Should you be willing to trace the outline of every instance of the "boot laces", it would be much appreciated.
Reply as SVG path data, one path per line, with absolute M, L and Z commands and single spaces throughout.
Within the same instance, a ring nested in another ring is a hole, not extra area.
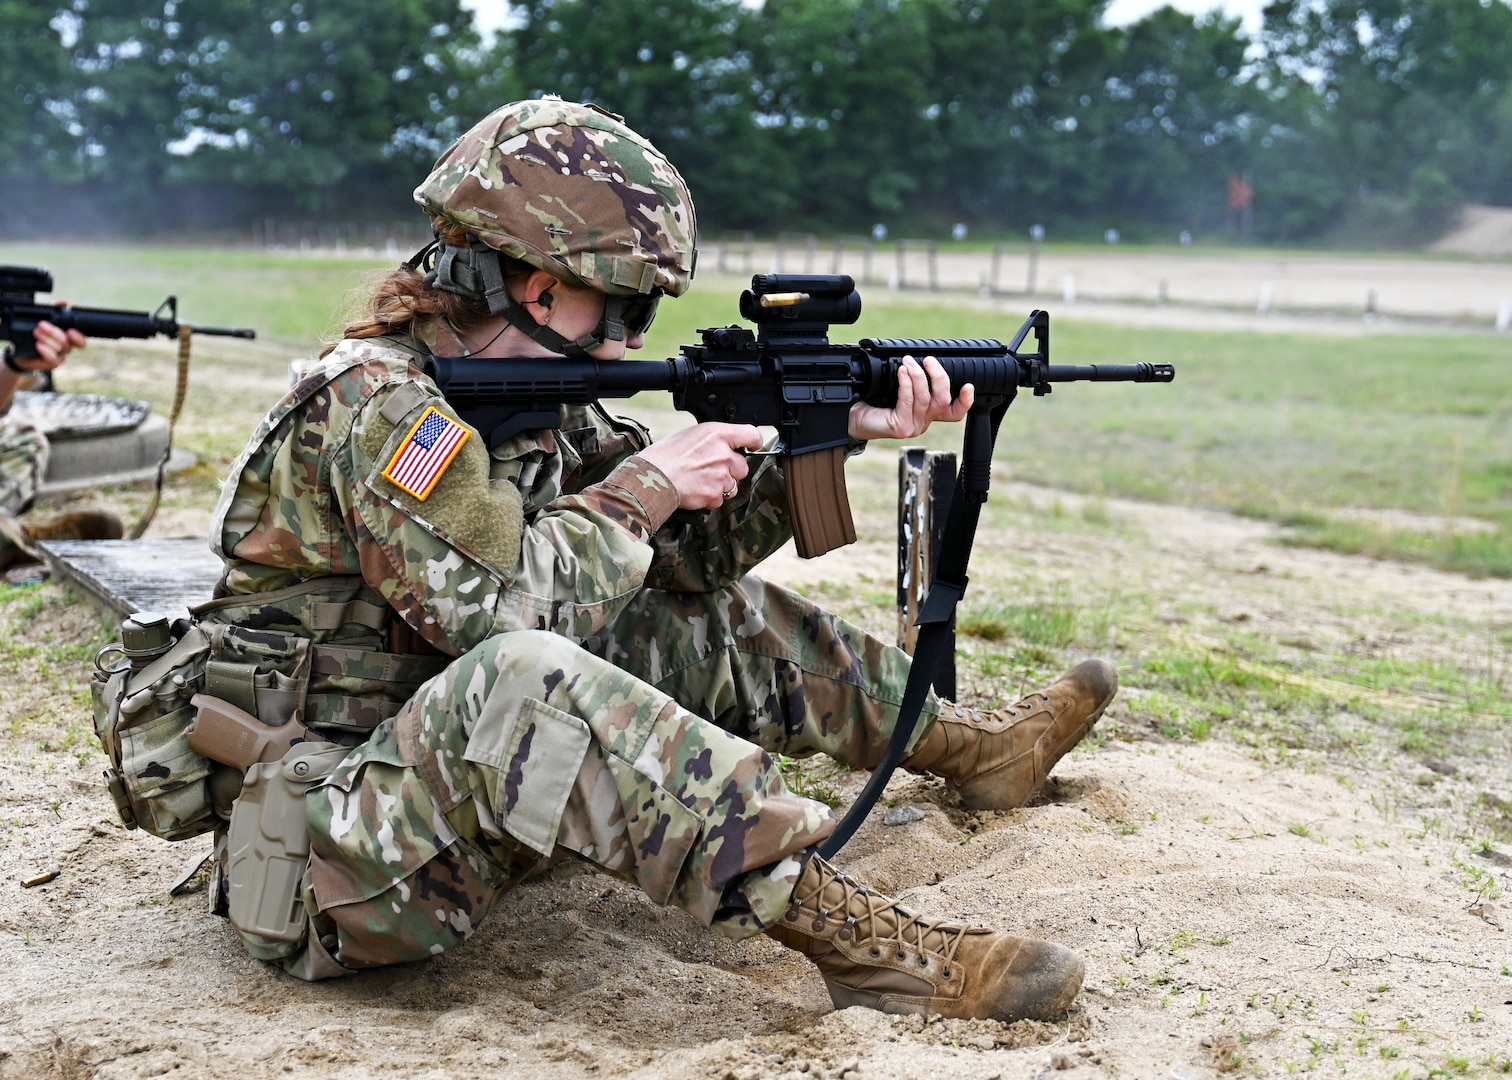
M 885 947 L 893 949 L 898 959 L 904 958 L 909 947 L 920 954 L 920 966 L 928 967 L 932 959 L 938 959 L 946 979 L 951 976 L 953 962 L 969 928 L 965 924 L 927 918 L 911 912 L 898 901 L 877 892 L 849 878 L 833 867 L 828 867 L 829 874 L 815 875 L 817 882 L 806 895 L 800 896 L 796 890 L 792 899 L 793 907 L 818 911 L 813 929 L 821 929 L 834 911 L 846 912 L 846 918 L 837 936 L 855 941 L 859 945 L 869 943 L 870 956 L 880 957 Z M 837 903 L 826 904 L 825 893 L 829 885 L 838 885 L 842 891 Z
M 996 711 L 997 714 L 1009 720 L 1018 720 L 1032 713 L 1042 706 L 1050 702 L 1050 696 L 1043 692 L 1035 692 L 1026 696 L 1010 706 Z
M 979 723 L 984 722 L 1002 721 L 1010 724 L 1024 718 L 1050 702 L 1050 696 L 1044 692 L 1034 692 L 1022 698 L 1013 704 L 993 710 L 977 710 L 957 704 L 953 706 L 957 718 L 971 726 L 974 719 Z

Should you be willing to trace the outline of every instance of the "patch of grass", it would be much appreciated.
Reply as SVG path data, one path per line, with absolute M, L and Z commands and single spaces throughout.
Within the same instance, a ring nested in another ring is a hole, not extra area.
M 1387 529 L 1364 523 L 1330 520 L 1312 514 L 1280 522 L 1295 530 L 1281 539 L 1283 543 L 1420 564 L 1477 577 L 1512 578 L 1512 525 L 1489 531 L 1438 533 Z
M 1257 690 L 1272 691 L 1279 685 L 1273 678 L 1246 669 L 1235 662 L 1235 658 L 1209 651 L 1200 655 L 1173 651 L 1156 655 L 1143 661 L 1144 670 L 1179 692 L 1197 697 L 1223 692 Z
M 1090 524 L 1101 526 L 1113 525 L 1114 520 L 1105 499 L 1099 496 L 1087 500 L 1083 505 L 1081 511 L 1082 520 Z
M 32 583 L 14 586 L 7 586 L 0 590 L 0 608 L 4 608 L 7 616 L 19 622 L 29 621 L 39 614 L 47 605 L 48 599 L 43 590 L 43 583 Z
M 1215 720 L 1214 711 L 1193 700 L 1156 691 L 1144 696 L 1137 704 L 1131 703 L 1128 710 L 1135 719 L 1142 719 L 1166 738 L 1196 742 L 1204 740 L 1210 736 Z
M 1069 384 L 1048 397 L 1014 405 L 997 456 L 1012 474 L 1101 497 L 1116 496 L 1214 506 L 1271 520 L 1294 532 L 1295 542 L 1416 561 L 1488 577 L 1512 574 L 1512 406 L 1503 394 L 1505 346 L 1491 335 L 1402 335 L 1384 350 L 1378 340 L 1279 335 L 1233 335 L 1110 327 L 1067 320 L 1058 332 L 1056 350 L 1062 362 L 1172 361 L 1178 374 L 1171 385 Z M 1493 524 L 1492 531 L 1440 536 L 1404 532 L 1383 537 L 1364 527 L 1332 524 L 1329 511 L 1346 508 L 1400 510 L 1422 515 L 1470 516 Z M 981 334 L 981 312 L 904 310 L 893 297 L 868 297 L 867 332 L 973 336 Z M 1421 379 L 1420 370 L 1434 370 L 1434 380 Z
M 798 759 L 783 755 L 775 755 L 775 760 L 789 788 L 794 794 L 823 803 L 833 809 L 838 808 L 846 798 L 833 781 L 833 777 L 843 767 L 826 756 L 820 754 L 810 758 Z
M 1077 610 L 1065 600 L 1054 599 L 1040 603 L 1021 603 L 995 604 L 988 607 L 963 611 L 957 618 L 958 633 L 994 642 L 1012 639 L 1034 646 L 1064 648 L 1077 639 Z

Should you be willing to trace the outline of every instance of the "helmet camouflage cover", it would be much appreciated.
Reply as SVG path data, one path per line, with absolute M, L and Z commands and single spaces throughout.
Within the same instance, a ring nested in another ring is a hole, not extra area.
M 651 294 L 656 288 L 676 297 L 689 288 L 696 260 L 696 218 L 690 194 L 680 174 L 656 148 L 617 117 L 592 106 L 548 98 L 508 104 L 490 114 L 454 143 L 414 193 L 414 199 L 433 216 L 457 222 L 490 248 L 546 271 L 571 284 L 584 284 L 611 295 Z

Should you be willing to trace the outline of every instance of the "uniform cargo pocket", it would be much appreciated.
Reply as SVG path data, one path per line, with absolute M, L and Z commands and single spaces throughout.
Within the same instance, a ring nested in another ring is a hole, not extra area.
M 569 795 L 574 786 L 592 738 L 584 721 L 528 697 L 519 713 L 492 738 L 480 722 L 468 744 L 465 758 L 490 769 L 490 796 L 497 823 L 513 837 L 544 856 L 552 852 Z

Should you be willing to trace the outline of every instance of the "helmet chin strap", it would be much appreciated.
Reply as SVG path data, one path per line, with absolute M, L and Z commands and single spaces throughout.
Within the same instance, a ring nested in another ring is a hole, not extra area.
M 486 301 L 490 311 L 551 352 L 567 356 L 584 357 L 610 340 L 625 341 L 623 312 L 626 297 L 606 295 L 604 314 L 595 329 L 574 340 L 567 339 L 546 325 L 537 322 L 531 313 L 509 295 L 504 280 L 502 258 L 499 253 L 480 242 L 474 242 L 467 247 L 438 244 L 434 267 L 426 273 L 426 282 L 434 287 L 472 299 Z

